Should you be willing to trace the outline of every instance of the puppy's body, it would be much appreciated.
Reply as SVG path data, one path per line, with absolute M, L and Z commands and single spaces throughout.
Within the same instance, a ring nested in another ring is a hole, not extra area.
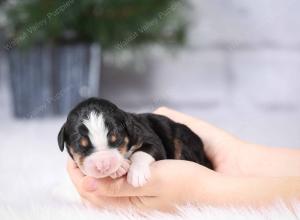
M 137 144 L 140 140 L 143 144 L 139 150 L 147 153 L 153 156 L 154 160 L 171 159 L 179 159 L 192 161 L 211 168 L 212 167 L 204 152 L 203 148 L 203 144 L 200 138 L 194 133 L 186 126 L 182 124 L 175 122 L 168 118 L 164 116 L 155 114 L 146 113 L 144 114 L 129 114 L 131 125 L 133 129 L 128 129 L 134 131 L 132 135 L 133 145 Z M 137 129 L 133 127 L 138 125 L 140 127 Z M 141 133 L 141 135 L 138 134 L 137 130 Z
M 61 150 L 63 150 L 65 142 L 70 155 L 85 174 L 97 178 L 109 176 L 115 178 L 124 175 L 128 172 L 127 178 L 129 183 L 135 186 L 140 186 L 146 183 L 150 176 L 149 165 L 154 161 L 166 159 L 180 159 L 192 161 L 211 168 L 213 167 L 204 152 L 202 140 L 186 126 L 175 122 L 164 116 L 149 113 L 145 114 L 135 114 L 124 112 L 116 106 L 108 101 L 101 99 L 91 98 L 77 105 L 69 114 L 66 122 L 63 126 L 58 136 L 58 142 Z M 123 159 L 128 158 L 131 162 L 130 167 L 128 161 Z

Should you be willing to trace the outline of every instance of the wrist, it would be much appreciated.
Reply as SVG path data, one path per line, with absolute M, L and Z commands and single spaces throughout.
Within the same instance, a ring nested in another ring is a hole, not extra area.
M 266 207 L 273 204 L 278 201 L 283 202 L 288 205 L 290 203 L 294 201 L 299 201 L 300 197 L 300 177 L 280 177 L 282 178 L 274 177 L 234 177 L 218 175 L 214 175 L 214 182 L 209 186 L 207 199 L 205 205 L 220 206 L 253 207 Z
M 221 174 L 201 166 L 198 166 L 195 175 L 192 180 L 194 180 L 189 183 L 189 190 L 190 188 L 188 195 L 190 195 L 189 202 L 196 204 L 205 205 L 214 205 L 219 204 L 219 200 L 222 195 L 224 191 L 223 186 L 226 181 L 226 177 Z
M 266 160 L 269 158 L 267 157 L 263 158 L 261 154 L 265 155 L 265 151 L 267 150 L 264 146 L 256 145 L 249 143 L 244 142 L 242 146 L 242 147 L 239 148 L 239 151 L 237 156 L 238 160 L 238 165 L 240 172 L 241 176 L 256 176 L 261 168 L 261 162 Z
M 296 176 L 300 176 L 300 151 L 295 149 L 286 148 L 280 147 L 268 147 L 261 145 L 252 144 L 248 143 L 241 150 L 240 157 L 239 161 L 241 172 L 244 176 Z

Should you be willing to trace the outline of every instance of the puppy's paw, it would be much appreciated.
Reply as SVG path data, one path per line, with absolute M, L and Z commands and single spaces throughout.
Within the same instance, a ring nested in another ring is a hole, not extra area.
M 116 171 L 109 176 L 114 179 L 115 179 L 125 175 L 128 171 L 130 166 L 130 161 L 128 160 L 123 160 L 122 164 L 120 166 L 117 170 L 118 171 Z
M 151 174 L 150 175 L 150 170 L 149 166 L 143 165 L 135 165 L 130 167 L 127 175 L 127 179 L 128 183 L 135 187 L 140 187 L 147 183 L 150 178 Z

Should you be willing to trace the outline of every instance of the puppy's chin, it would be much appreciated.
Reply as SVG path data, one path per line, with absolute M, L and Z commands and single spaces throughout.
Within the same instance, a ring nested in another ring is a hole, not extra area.
M 114 150 L 109 150 L 105 151 L 102 151 L 96 152 L 87 157 L 83 160 L 82 166 L 79 166 L 79 167 L 85 175 L 90 176 L 96 178 L 102 178 L 107 177 L 116 172 L 121 165 L 122 161 L 123 161 L 123 157 L 118 151 Z
M 80 170 L 87 176 L 92 177 L 97 179 L 101 178 L 105 178 L 109 176 L 111 175 L 109 174 L 100 174 L 99 172 L 95 171 L 90 171 L 92 170 L 85 171 L 85 169 L 83 168 Z

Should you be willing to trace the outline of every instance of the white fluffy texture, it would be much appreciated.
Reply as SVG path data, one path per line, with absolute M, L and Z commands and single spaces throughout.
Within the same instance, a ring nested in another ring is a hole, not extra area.
M 67 152 L 60 153 L 56 140 L 58 132 L 65 119 L 34 121 L 14 121 L 8 117 L 7 103 L 5 99 L 0 99 L 1 107 L 0 141 L 1 139 L 0 154 L 0 220 L 61 220 L 72 220 L 83 219 L 87 220 L 104 219 L 114 219 L 118 220 L 135 219 L 141 218 L 129 210 L 122 213 L 117 212 L 99 211 L 84 208 L 74 196 L 73 187 L 71 189 L 65 166 L 66 166 Z M 245 119 L 242 112 L 236 112 L 231 108 L 229 112 L 222 108 L 218 114 L 209 110 L 206 112 L 202 112 L 201 116 L 214 122 L 218 125 L 233 131 L 236 135 L 252 136 L 256 137 L 255 141 L 260 142 L 274 144 L 283 143 L 282 145 L 298 146 L 299 140 L 298 123 L 291 123 L 300 119 L 298 114 L 277 115 L 271 114 L 263 115 L 263 124 L 256 120 Z M 163 220 L 192 219 L 219 220 L 276 219 L 281 220 L 296 219 L 300 219 L 300 204 L 295 204 L 297 217 L 292 213 L 283 205 L 279 203 L 277 205 L 261 211 L 250 209 L 238 209 L 228 208 L 224 209 L 207 207 L 201 209 L 193 207 L 187 207 L 182 209 L 177 217 L 171 215 L 158 213 L 152 213 L 148 219 L 154 220 L 159 219 Z M 232 120 L 238 117 L 242 122 L 248 122 L 249 128 L 254 128 L 252 134 L 249 130 L 241 129 L 241 125 L 238 120 Z M 195 112 L 195 116 L 200 116 L 200 112 Z M 60 194 L 61 191 L 65 191 L 66 196 Z M 291 131 L 295 131 L 295 135 L 291 135 Z M 1 90 L 0 98 L 3 94 Z
M 89 116 L 88 119 L 83 120 L 83 124 L 88 128 L 89 132 L 89 137 L 93 145 L 99 150 L 103 150 L 107 149 L 108 141 L 107 142 L 107 137 L 108 131 L 105 125 L 105 121 L 104 120 L 103 115 L 96 112 L 92 111 Z
M 0 126 L 0 137 L 1 141 L 0 156 L 0 219 L 19 220 L 63 219 L 64 220 L 69 219 L 73 220 L 82 219 L 88 220 L 91 219 L 142 219 L 133 212 L 129 210 L 122 212 L 97 211 L 85 208 L 74 195 L 76 195 L 71 185 L 66 172 L 66 162 L 67 156 L 66 152 L 60 153 L 56 141 L 56 137 L 63 120 L 45 120 L 41 123 L 40 121 L 6 123 L 4 119 L 5 127 Z M 193 219 L 197 220 L 202 219 L 227 219 L 235 220 L 244 219 L 297 219 L 285 206 L 279 203 L 275 206 L 263 211 L 258 211 L 251 209 L 229 209 L 211 208 L 207 207 L 203 208 L 187 207 L 182 209 L 176 218 L 174 216 L 157 212 L 150 215 L 149 219 Z M 297 205 L 297 213 L 300 218 L 300 205 Z M 10 131 L 23 131 L 15 133 Z M 64 191 L 64 195 L 60 194 Z

